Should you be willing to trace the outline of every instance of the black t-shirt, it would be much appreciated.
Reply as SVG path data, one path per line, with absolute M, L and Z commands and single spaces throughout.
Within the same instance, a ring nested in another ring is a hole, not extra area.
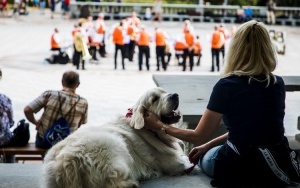
M 276 75 L 277 83 L 273 85 L 273 79 L 267 88 L 267 81 L 257 81 L 252 79 L 249 84 L 249 77 L 243 76 L 231 76 L 221 79 L 217 82 L 213 89 L 207 108 L 213 111 L 223 114 L 223 119 L 229 134 L 228 139 L 229 141 L 238 146 L 245 146 L 249 145 L 254 146 L 266 146 L 275 144 L 281 141 L 284 135 L 284 127 L 283 123 L 285 112 L 285 88 L 283 79 Z M 259 77 L 256 79 L 262 80 L 265 78 Z

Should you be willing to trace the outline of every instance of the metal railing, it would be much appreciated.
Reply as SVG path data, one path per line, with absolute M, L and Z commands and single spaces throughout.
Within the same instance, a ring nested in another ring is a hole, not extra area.
M 239 6 L 231 5 L 203 5 L 181 4 L 163 4 L 163 15 L 164 19 L 169 20 L 173 20 L 170 18 L 174 18 L 178 21 L 181 21 L 182 19 L 187 18 L 195 19 L 198 17 L 199 21 L 203 21 L 207 17 L 214 19 L 223 17 L 223 19 L 236 17 L 236 12 Z M 106 14 L 108 19 L 122 18 L 130 15 L 133 10 L 142 18 L 145 16 L 146 8 L 152 8 L 153 4 L 145 3 L 129 3 L 89 2 L 75 2 L 71 2 L 71 12 L 74 17 L 78 17 L 83 6 L 87 7 L 91 15 L 94 16 L 98 15 L 98 13 L 103 12 Z M 300 22 L 300 7 L 276 7 L 276 15 L 279 20 L 283 19 L 292 21 L 296 23 Z M 266 14 L 266 7 L 258 6 L 250 6 L 249 8 L 253 9 L 254 12 L 253 17 L 256 18 L 260 18 L 264 19 Z

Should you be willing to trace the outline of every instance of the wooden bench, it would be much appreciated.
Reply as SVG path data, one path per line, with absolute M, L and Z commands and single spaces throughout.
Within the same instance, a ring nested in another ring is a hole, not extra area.
M 43 159 L 42 156 L 46 155 L 47 149 L 44 149 L 36 147 L 34 143 L 29 143 L 29 144 L 23 147 L 1 147 L 0 150 L 0 155 L 15 155 L 17 163 L 19 161 L 24 161 L 22 162 L 29 160 L 35 160 L 40 161 Z

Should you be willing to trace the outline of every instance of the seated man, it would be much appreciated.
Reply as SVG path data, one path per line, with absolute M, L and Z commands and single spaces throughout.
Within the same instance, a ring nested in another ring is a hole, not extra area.
M 237 10 L 236 14 L 237 18 L 237 21 L 240 23 L 244 22 L 245 18 L 245 13 L 243 8 L 242 7 L 241 5 Z
M 54 32 L 51 36 L 51 50 L 53 51 L 57 51 L 61 52 L 61 47 L 60 42 L 61 42 L 60 40 L 59 31 L 56 27 L 54 30 Z
M 82 125 L 87 123 L 88 103 L 86 99 L 76 93 L 76 91 L 80 84 L 79 75 L 77 72 L 71 71 L 67 71 L 63 73 L 61 82 L 62 86 L 62 90 L 47 90 L 40 95 L 31 102 L 24 108 L 24 112 L 25 116 L 29 122 L 36 126 L 37 133 L 35 143 L 36 147 L 48 149 L 52 146 L 49 146 L 44 137 L 45 133 L 50 129 L 52 124 L 57 120 L 62 117 L 66 118 L 67 123 L 70 127 L 71 134 L 75 131 Z M 43 111 L 42 114 L 37 114 L 39 111 Z
M 62 53 L 61 52 L 61 46 L 60 42 L 61 43 L 59 34 L 59 30 L 56 28 L 55 27 L 54 32 L 51 36 L 50 43 L 51 41 L 51 51 L 55 52 L 59 52 L 57 53 L 59 54 L 53 53 L 51 57 L 46 59 L 50 64 L 54 64 L 57 63 L 58 58 L 60 57 Z
M 252 20 L 254 12 L 254 10 L 249 6 L 248 5 L 246 9 L 245 7 L 244 13 L 245 11 L 245 21 L 247 21 Z
M 180 60 L 180 56 L 183 60 L 184 59 L 186 55 L 185 51 L 187 51 L 187 45 L 184 38 L 180 35 L 181 36 L 178 36 L 174 44 L 175 54 L 175 56 L 178 62 L 178 65 L 182 65 L 182 62 Z

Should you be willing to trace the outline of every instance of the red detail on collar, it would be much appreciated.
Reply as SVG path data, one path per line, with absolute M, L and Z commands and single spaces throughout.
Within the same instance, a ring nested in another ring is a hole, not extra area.
M 126 118 L 128 118 L 132 117 L 133 113 L 133 109 L 131 108 L 129 108 L 126 114 Z

